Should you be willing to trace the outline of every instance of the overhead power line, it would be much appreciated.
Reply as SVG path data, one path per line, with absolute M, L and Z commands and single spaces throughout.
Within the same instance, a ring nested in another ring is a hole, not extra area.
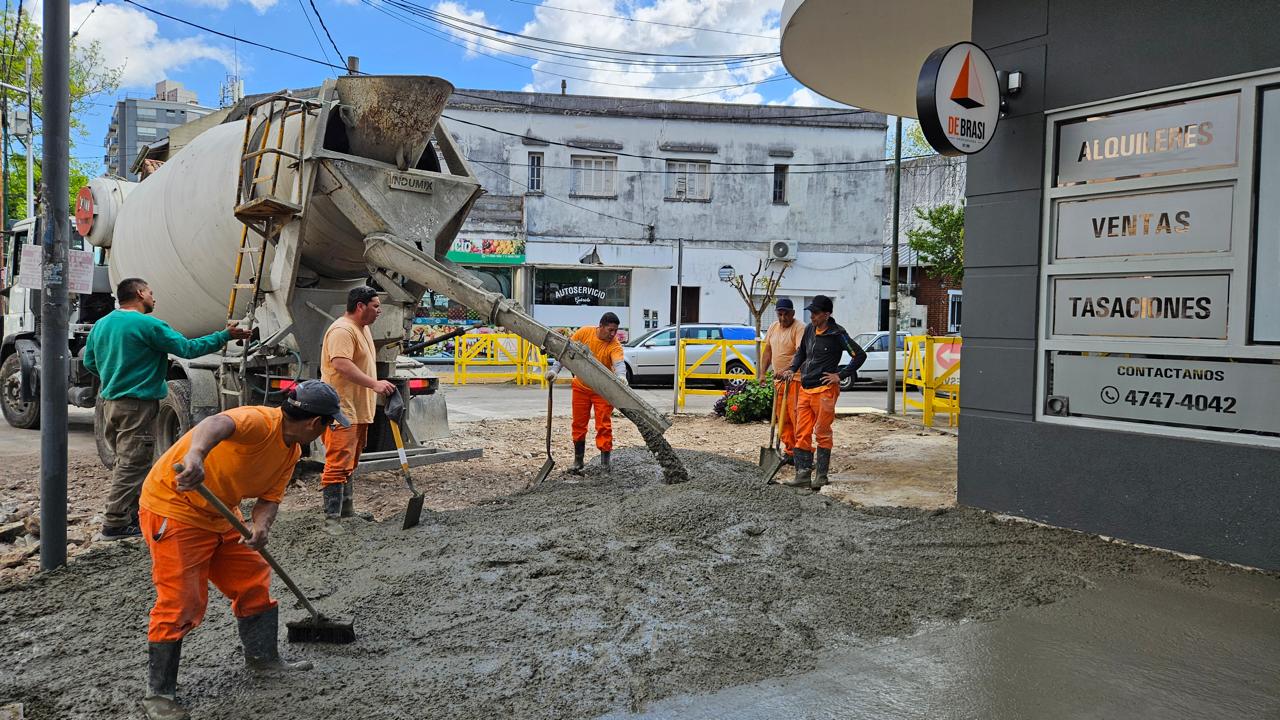
M 323 18 L 318 9 L 314 0 L 309 0 L 311 8 L 315 14 L 317 19 L 329 40 L 337 56 L 339 62 L 343 62 L 346 57 L 338 48 Z
M 773 40 L 778 40 L 778 36 L 771 36 L 731 31 L 712 28 L 638 19 L 549 5 L 542 3 L 525 0 L 508 0 L 512 3 L 531 6 L 542 9 L 621 20 L 628 22 L 692 30 L 713 33 Z
M 147 6 L 133 0 L 121 0 L 121 2 L 134 6 L 144 11 L 224 38 L 320 65 L 345 71 L 346 67 L 342 65 L 336 65 L 325 60 L 321 60 L 267 45 L 210 28 L 163 12 Z
M 830 111 L 793 115 L 787 115 L 765 118 L 737 118 L 737 122 L 748 122 L 759 121 L 766 124 L 772 121 L 838 117 L 867 113 L 868 111 L 857 109 L 846 110 L 834 108 Z M 551 105 L 545 105 L 533 103 L 525 103 L 478 95 L 457 91 L 452 94 L 457 97 L 463 97 L 510 106 L 521 107 L 533 110 L 546 110 L 556 112 L 562 112 L 567 108 Z M 677 118 L 668 118 L 682 120 L 725 120 L 723 116 L 707 115 L 682 115 Z M 624 108 L 631 108 L 663 102 L 674 102 L 678 100 L 655 99 L 652 103 L 643 103 L 639 105 L 629 105 Z M 582 112 L 576 109 L 575 112 Z
M 893 159 L 859 160 L 857 164 L 878 164 L 883 167 L 856 167 L 837 169 L 821 169 L 805 170 L 793 172 L 789 169 L 796 166 L 785 163 L 774 163 L 788 168 L 788 176 L 861 173 L 884 173 L 885 166 L 892 165 Z M 773 175 L 775 170 L 727 170 L 702 173 L 686 170 L 642 169 L 617 170 L 623 174 L 682 175 L 686 174 L 712 176 L 740 176 Z M 506 161 L 471 160 L 484 166 L 499 165 L 514 167 L 523 167 L 522 163 L 513 163 Z M 932 173 L 935 168 L 911 167 L 903 167 L 902 173 Z M 583 170 L 570 166 L 543 164 L 539 169 L 566 170 Z M 700 160 L 691 160 L 685 156 L 673 155 L 673 157 L 662 159 L 687 163 L 707 162 Z M 927 155 L 903 157 L 903 161 L 933 156 Z
M 71 33 L 70 37 L 73 41 L 77 36 L 88 20 L 102 4 L 102 0 L 97 0 L 94 6 L 77 27 L 75 31 Z
M 313 22 L 302 0 L 297 0 L 301 12 L 308 25 L 319 48 L 326 61 L 330 59 L 326 48 L 321 40 Z M 341 60 L 340 56 L 338 59 Z

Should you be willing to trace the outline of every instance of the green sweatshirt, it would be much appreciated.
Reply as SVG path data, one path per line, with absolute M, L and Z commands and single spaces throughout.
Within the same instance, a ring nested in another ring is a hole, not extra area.
M 141 312 L 117 309 L 95 323 L 88 337 L 82 360 L 84 366 L 101 379 L 100 395 L 108 401 L 123 398 L 160 399 L 167 395 L 168 354 L 190 359 L 216 351 L 232 339 L 226 330 L 195 339 L 188 339 L 174 330 L 164 321 Z

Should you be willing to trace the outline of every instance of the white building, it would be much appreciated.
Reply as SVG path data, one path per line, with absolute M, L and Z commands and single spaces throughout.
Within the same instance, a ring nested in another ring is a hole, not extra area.
M 749 277 L 779 241 L 788 260 L 778 296 L 792 298 L 799 308 L 816 293 L 835 298 L 835 317 L 853 332 L 877 327 L 880 269 L 886 201 L 883 182 L 884 114 L 857 111 L 665 101 L 471 90 L 456 91 L 444 119 L 487 190 L 459 236 L 449 257 L 482 273 L 494 286 L 525 304 L 539 321 L 560 328 L 594 324 L 606 309 L 617 313 L 629 335 L 674 322 L 678 247 L 683 239 L 683 319 L 687 322 L 750 322 L 749 314 L 736 289 L 718 277 L 725 265 Z M 442 298 L 419 321 L 430 325 L 466 322 L 465 311 Z

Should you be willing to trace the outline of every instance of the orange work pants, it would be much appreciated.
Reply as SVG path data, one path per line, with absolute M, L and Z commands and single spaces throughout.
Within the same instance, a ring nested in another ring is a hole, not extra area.
M 167 642 L 179 640 L 202 622 L 206 609 L 210 582 L 232 601 L 232 613 L 239 618 L 252 617 L 275 607 L 277 603 L 270 595 L 270 567 L 259 553 L 242 544 L 240 534 L 234 529 L 220 533 L 159 516 L 143 508 L 139 512 L 139 524 L 152 558 L 152 577 L 156 592 L 156 602 L 151 610 L 148 631 L 148 642 Z
M 809 452 L 814 451 L 814 437 L 816 437 L 816 447 L 829 449 L 833 447 L 832 423 L 835 417 L 835 409 L 840 390 L 838 385 L 828 385 L 821 388 L 807 389 L 798 388 L 798 406 L 796 414 L 796 448 Z
M 363 449 L 367 443 L 368 424 L 353 424 L 349 428 L 331 427 L 326 430 L 324 435 L 325 455 L 325 463 L 321 478 L 321 485 L 342 484 L 348 480 L 356 467 Z
M 575 381 L 572 387 L 572 438 L 574 443 L 586 440 L 591 412 L 595 412 L 596 446 L 600 452 L 611 452 L 613 447 L 613 439 L 611 415 L 613 410 L 612 406 L 602 397 L 585 385 L 581 385 Z
M 778 417 L 777 422 L 779 437 L 787 455 L 793 454 L 796 446 L 796 426 L 798 403 L 798 398 L 801 392 L 801 382 L 794 377 L 791 381 L 776 379 L 774 387 L 775 397 L 778 398 Z

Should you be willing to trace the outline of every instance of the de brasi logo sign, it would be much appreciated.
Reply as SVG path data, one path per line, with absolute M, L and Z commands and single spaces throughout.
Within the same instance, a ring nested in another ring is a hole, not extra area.
M 976 153 L 985 148 L 993 136 L 1000 115 L 1000 93 L 995 68 L 987 54 L 978 46 L 967 41 L 935 50 L 924 63 L 918 80 L 916 97 L 918 117 L 926 140 L 940 154 L 950 156 Z

